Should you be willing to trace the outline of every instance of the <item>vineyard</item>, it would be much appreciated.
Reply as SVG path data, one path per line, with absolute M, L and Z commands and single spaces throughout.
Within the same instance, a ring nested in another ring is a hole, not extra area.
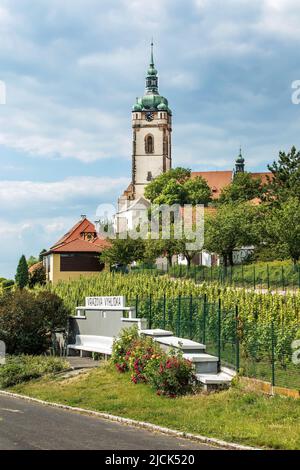
M 103 273 L 97 277 L 61 283 L 53 287 L 47 286 L 63 298 L 71 314 L 77 305 L 83 305 L 85 296 L 114 295 L 125 295 L 127 300 L 127 305 L 135 305 L 138 316 L 147 318 L 151 327 L 160 327 L 170 329 L 178 335 L 200 341 L 207 345 L 207 351 L 217 355 L 222 359 L 222 363 L 237 368 L 246 375 L 263 379 L 280 385 L 300 389 L 300 367 L 292 363 L 293 348 L 291 343 L 300 337 L 300 294 L 284 294 L 258 293 L 241 289 L 226 288 L 217 284 L 196 284 L 190 280 L 180 280 L 172 279 L 167 276 L 152 276 L 148 274 L 123 274 Z

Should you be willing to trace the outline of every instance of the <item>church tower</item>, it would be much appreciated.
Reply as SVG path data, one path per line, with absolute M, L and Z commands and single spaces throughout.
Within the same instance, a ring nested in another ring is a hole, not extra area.
M 144 96 L 136 99 L 136 102 L 132 109 L 132 130 L 133 134 L 131 199 L 135 200 L 144 195 L 145 186 L 153 179 L 162 173 L 168 171 L 171 167 L 171 142 L 172 120 L 172 113 L 168 106 L 168 100 L 159 94 L 158 87 L 158 74 L 154 64 L 153 53 L 153 43 L 152 41 L 150 62 L 146 78 L 146 86 Z

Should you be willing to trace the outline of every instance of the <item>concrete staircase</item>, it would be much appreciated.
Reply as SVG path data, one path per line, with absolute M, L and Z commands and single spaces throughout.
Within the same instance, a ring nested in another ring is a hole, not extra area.
M 206 346 L 200 343 L 190 340 L 174 336 L 172 332 L 160 329 L 148 329 L 146 330 L 140 330 L 140 334 L 152 337 L 155 341 L 159 343 L 162 349 L 167 352 L 172 348 L 173 348 L 183 351 L 183 357 L 193 363 L 197 380 L 202 384 L 205 390 L 210 390 L 222 388 L 230 386 L 231 381 L 235 375 L 235 371 L 228 369 L 223 369 L 219 370 L 218 358 L 214 356 L 210 355 L 205 352 Z

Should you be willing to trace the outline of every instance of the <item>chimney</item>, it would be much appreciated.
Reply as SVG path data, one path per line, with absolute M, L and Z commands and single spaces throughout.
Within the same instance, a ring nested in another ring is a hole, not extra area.
M 86 215 L 82 214 L 84 215 L 81 215 L 81 220 L 85 220 L 86 219 Z

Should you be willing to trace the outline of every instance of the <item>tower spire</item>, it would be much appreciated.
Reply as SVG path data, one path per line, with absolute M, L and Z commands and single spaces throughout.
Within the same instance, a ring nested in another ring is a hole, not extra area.
M 153 38 L 152 36 L 151 43 L 151 52 L 150 65 L 154 67 L 153 51 Z
M 238 158 L 236 160 L 235 169 L 235 173 L 244 173 L 245 169 L 245 160 L 242 155 L 242 151 L 241 146 L 240 146 Z
M 146 94 L 158 94 L 158 82 L 157 71 L 154 64 L 153 51 L 153 37 L 151 40 L 151 47 L 150 62 L 146 78 Z

